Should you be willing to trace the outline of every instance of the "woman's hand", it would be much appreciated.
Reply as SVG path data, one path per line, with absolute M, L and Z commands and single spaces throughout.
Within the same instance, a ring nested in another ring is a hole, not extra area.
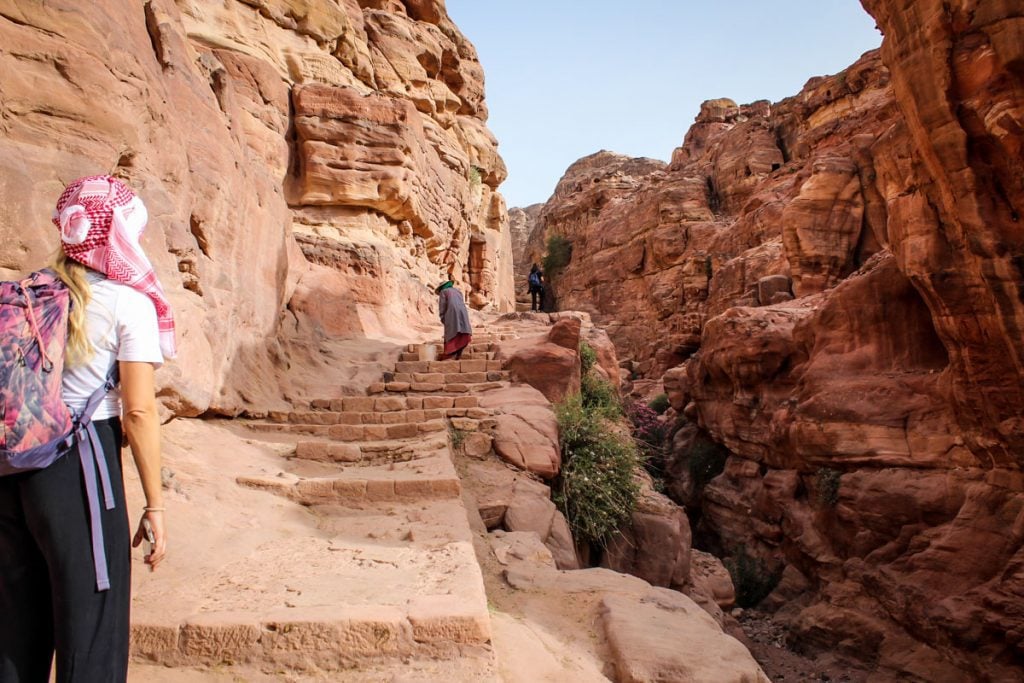
M 162 511 L 146 511 L 140 520 L 138 528 L 132 543 L 132 547 L 138 547 L 144 540 L 148 540 L 146 535 L 145 522 L 148 520 L 154 539 L 153 547 L 150 553 L 145 555 L 144 562 L 150 566 L 150 571 L 154 571 L 166 554 L 166 532 L 164 524 L 164 516 Z

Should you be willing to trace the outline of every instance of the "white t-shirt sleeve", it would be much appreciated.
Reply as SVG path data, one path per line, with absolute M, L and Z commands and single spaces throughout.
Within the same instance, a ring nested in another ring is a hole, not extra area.
M 151 299 L 143 293 L 125 287 L 121 291 L 117 304 L 118 349 L 116 357 L 118 361 L 141 362 L 149 362 L 159 366 L 163 361 L 159 337 L 159 329 L 155 307 Z

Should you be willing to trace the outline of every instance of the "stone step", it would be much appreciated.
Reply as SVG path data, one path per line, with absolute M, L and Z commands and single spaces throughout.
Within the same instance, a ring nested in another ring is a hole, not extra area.
M 479 398 L 474 396 L 464 396 L 458 397 L 444 396 L 417 395 L 405 397 L 392 396 L 382 397 L 347 397 L 339 399 L 318 399 L 311 402 L 311 411 L 328 411 L 342 413 L 389 412 L 445 408 L 475 408 L 479 406 Z M 289 420 L 290 413 L 271 413 L 272 420 L 281 422 Z
M 447 444 L 447 434 L 442 434 L 435 440 L 400 440 L 369 442 L 336 442 L 327 440 L 301 441 L 296 442 L 295 457 L 301 459 L 324 463 L 333 463 L 347 466 L 364 465 L 375 465 L 398 462 L 406 462 L 427 457 L 434 451 L 444 448 Z M 461 420 L 465 418 L 455 418 Z
M 492 381 L 477 383 L 451 383 L 447 384 L 418 382 L 380 382 L 372 384 L 367 388 L 367 393 L 372 396 L 382 394 L 421 394 L 444 395 L 444 396 L 466 394 L 472 392 L 484 392 L 503 387 L 508 385 L 508 381 Z
M 465 360 L 433 361 L 400 361 L 396 363 L 394 373 L 443 373 L 447 374 L 458 373 L 502 372 L 502 362 L 497 360 Z
M 422 384 L 465 384 L 506 381 L 511 377 L 508 371 L 497 370 L 495 371 L 465 372 L 385 372 L 381 380 L 386 383 L 399 382 Z
M 383 424 L 315 424 L 286 422 L 250 422 L 247 426 L 255 431 L 285 433 L 316 436 L 343 442 L 378 441 L 415 438 L 432 433 L 443 432 L 447 427 L 446 418 L 448 414 L 437 414 L 433 419 L 414 422 L 402 422 Z M 464 413 L 453 413 L 451 417 L 465 417 L 465 412 L 472 409 L 450 409 Z M 318 417 L 331 413 L 308 413 L 313 416 Z M 433 413 L 442 413 L 439 409 Z
M 298 425 L 319 425 L 323 426 L 346 425 L 389 425 L 405 423 L 422 423 L 452 417 L 468 417 L 476 419 L 482 419 L 493 415 L 493 411 L 477 407 L 478 400 L 476 396 L 458 397 L 472 400 L 460 401 L 450 397 L 447 403 L 453 407 L 365 412 L 299 411 L 287 413 L 287 419 L 279 422 Z M 431 406 L 444 403 L 439 397 L 430 401 Z
M 360 467 L 340 468 L 302 460 L 288 462 L 288 470 L 272 476 L 240 476 L 235 480 L 241 487 L 268 492 L 304 506 L 332 504 L 349 506 L 366 503 L 444 499 L 457 499 L 461 493 L 460 481 L 446 450 L 436 450 L 410 461 L 370 464 Z
M 252 666 L 267 671 L 299 673 L 336 672 L 329 680 L 452 680 L 445 677 L 406 677 L 400 672 L 477 672 L 471 680 L 495 681 L 488 603 L 461 499 L 453 498 L 426 502 L 374 504 L 362 509 L 316 504 L 304 514 L 309 533 L 280 534 L 269 540 L 259 532 L 230 524 L 194 538 L 178 538 L 177 552 L 188 554 L 193 565 L 200 565 L 186 584 L 169 580 L 141 582 L 135 592 L 132 626 L 132 655 L 135 662 L 180 667 Z M 398 667 L 399 678 L 373 678 L 371 672 L 384 670 L 389 664 Z M 228 546 L 232 552 L 215 552 Z
M 461 358 L 463 361 L 472 360 L 493 360 L 496 354 L 492 351 L 487 351 L 483 352 L 464 352 Z M 420 362 L 419 354 L 403 352 L 399 357 L 399 362 Z M 426 362 L 437 362 L 435 361 L 423 361 Z
M 490 347 L 504 339 L 513 337 L 512 333 L 506 333 L 502 334 L 475 334 L 465 352 L 486 350 L 484 351 L 494 350 Z M 410 343 L 406 345 L 405 353 L 415 354 L 419 355 L 421 344 Z M 437 354 L 441 354 L 442 346 L 440 343 L 427 344 L 433 347 Z
M 307 674 L 291 671 L 287 676 L 262 673 L 258 667 L 241 664 L 221 664 L 212 669 L 205 667 L 174 667 L 132 661 L 129 670 L 128 683 L 281 683 L 322 683 L 327 680 L 333 683 L 434 683 L 440 681 L 463 682 L 501 683 L 490 648 L 483 648 L 476 654 L 466 652 L 469 648 L 463 646 L 459 659 L 418 659 L 403 657 L 399 660 L 359 661 L 356 668 L 332 671 L 327 679 L 321 674 Z

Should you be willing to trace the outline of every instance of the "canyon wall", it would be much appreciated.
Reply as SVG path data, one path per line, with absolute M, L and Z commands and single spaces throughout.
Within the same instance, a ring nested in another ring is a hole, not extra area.
M 663 379 L 680 420 L 666 472 L 667 490 L 699 517 L 697 539 L 734 558 L 744 557 L 751 581 L 781 580 L 766 602 L 789 626 L 793 645 L 832 652 L 875 666 L 881 677 L 928 681 L 1018 680 L 1024 662 L 1024 347 L 1024 156 L 1024 24 L 1014 3 L 864 0 L 884 34 L 883 46 L 838 75 L 812 79 L 795 98 L 740 106 L 726 99 L 707 102 L 668 165 L 601 152 L 572 165 L 538 216 L 539 232 L 566 236 L 573 244 L 572 261 L 553 282 L 560 307 L 587 310 L 642 373 Z M 718 450 L 722 471 L 703 487 L 694 463 Z
M 322 362 L 323 340 L 407 334 L 409 327 L 432 319 L 436 305 L 432 289 L 451 271 L 474 307 L 504 311 L 513 308 L 511 238 L 505 204 L 497 189 L 507 173 L 487 124 L 483 74 L 474 49 L 448 18 L 442 0 L 147 0 L 54 1 L 0 0 L 0 268 L 5 278 L 41 266 L 58 244 L 48 216 L 64 184 L 80 175 L 106 172 L 126 179 L 146 201 L 152 220 L 143 241 L 177 312 L 180 356 L 159 373 L 162 402 L 176 414 L 233 413 L 281 398 L 279 380 L 285 368 Z
M 522 208 L 509 208 L 510 231 L 512 236 L 512 248 L 514 267 L 515 299 L 522 304 L 531 304 L 527 281 L 533 263 L 540 265 L 543 252 L 543 244 L 537 243 L 541 236 L 541 232 L 537 230 L 538 226 L 537 217 L 544 204 L 535 204 Z

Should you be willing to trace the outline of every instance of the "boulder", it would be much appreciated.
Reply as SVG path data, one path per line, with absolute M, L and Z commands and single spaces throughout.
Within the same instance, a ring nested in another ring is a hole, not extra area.
M 734 607 L 736 598 L 734 585 L 730 574 L 720 559 L 708 553 L 693 549 L 691 553 L 690 575 L 684 592 L 699 605 L 724 628 L 728 625 L 726 613 Z
M 559 472 L 561 462 L 557 422 L 550 403 L 540 392 L 530 386 L 516 386 L 488 392 L 481 397 L 479 406 L 496 411 L 493 449 L 504 460 L 515 466 L 545 478 L 552 478 Z
M 772 275 L 761 278 L 757 282 L 757 300 L 760 305 L 765 305 L 779 303 L 793 298 L 791 279 L 785 275 Z
M 688 582 L 690 573 L 691 534 L 689 520 L 684 510 L 666 497 L 652 489 L 649 477 L 643 476 L 640 496 L 629 523 L 612 536 L 602 556 L 601 566 L 640 577 L 653 585 L 669 587 L 681 586 Z
M 568 396 L 579 391 L 581 372 L 580 358 L 578 352 L 578 322 L 567 320 L 561 322 L 555 337 L 565 344 L 575 327 L 577 345 L 570 348 L 548 341 L 548 336 L 530 336 L 500 343 L 496 356 L 503 361 L 503 367 L 509 371 L 514 381 L 527 384 L 539 390 L 550 403 L 559 403 Z
M 579 565 L 572 537 L 565 519 L 552 502 L 550 488 L 527 474 L 495 461 L 474 461 L 467 463 L 467 480 L 473 492 L 480 515 L 488 530 L 503 529 L 509 532 L 531 533 L 548 548 L 549 555 L 559 569 L 578 569 Z
M 655 589 L 640 603 L 623 597 L 611 595 L 604 597 L 601 603 L 601 622 L 608 642 L 618 681 L 625 683 L 655 683 L 661 681 L 711 681 L 727 683 L 770 683 L 768 678 L 749 652 L 739 641 L 724 633 L 714 620 L 686 595 L 664 589 Z
M 574 351 L 578 350 L 580 343 L 580 337 L 582 324 L 580 320 L 573 318 L 564 318 L 555 322 L 548 334 L 547 340 L 548 342 Z

